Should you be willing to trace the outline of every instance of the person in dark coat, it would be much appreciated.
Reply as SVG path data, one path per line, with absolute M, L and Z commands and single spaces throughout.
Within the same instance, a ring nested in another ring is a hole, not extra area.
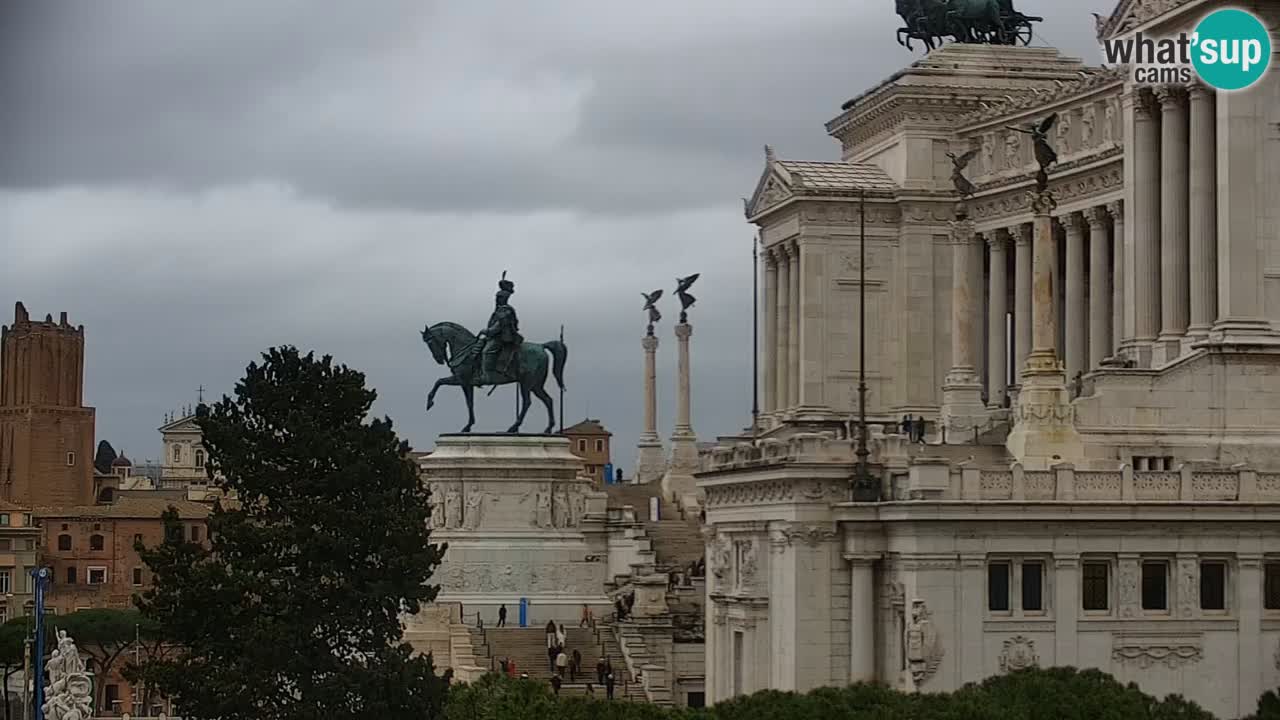
M 549 663 L 549 671 L 553 673 L 555 672 L 555 662 L 556 658 L 560 652 L 560 650 L 554 643 L 547 651 Z
M 912 417 L 908 414 L 903 417 L 901 424 L 901 433 L 910 440 L 914 439 L 913 424 Z
M 507 610 L 505 604 L 501 604 L 498 613 L 498 618 L 497 627 L 504 627 L 506 622 Z
M 555 695 L 558 696 L 561 688 L 562 682 L 561 678 L 557 675 L 553 675 L 550 681 Z
M 605 670 L 605 658 L 598 658 L 596 666 L 596 670 L 597 684 L 604 684 Z
M 572 682 L 576 682 L 576 674 L 581 671 L 582 656 L 579 650 L 575 648 L 572 652 L 570 663 L 570 676 Z
M 609 673 L 605 678 L 606 697 L 609 701 L 614 699 L 614 694 L 615 682 L 613 674 Z

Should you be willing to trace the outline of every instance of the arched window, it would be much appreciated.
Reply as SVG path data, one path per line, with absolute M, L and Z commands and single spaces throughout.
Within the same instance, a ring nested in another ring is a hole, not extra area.
M 178 463 L 181 462 L 181 446 L 174 444 L 172 451 L 172 458 L 174 463 Z
M 194 454 L 195 464 L 196 468 L 203 468 L 204 466 L 205 459 L 203 450 L 197 449 Z
M 105 546 L 104 536 L 97 534 L 93 534 L 90 539 L 90 551 L 103 551 Z
M 68 534 L 62 534 L 58 536 L 57 547 L 59 551 L 72 551 L 72 537 Z

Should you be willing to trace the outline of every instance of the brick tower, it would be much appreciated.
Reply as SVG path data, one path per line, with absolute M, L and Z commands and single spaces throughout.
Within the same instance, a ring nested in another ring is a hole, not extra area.
M 56 324 L 50 315 L 43 322 L 31 321 L 23 304 L 16 303 L 14 325 L 0 328 L 0 498 L 28 507 L 83 505 L 93 502 L 93 452 L 95 428 L 95 410 L 83 406 L 84 327 L 71 327 L 64 312 Z

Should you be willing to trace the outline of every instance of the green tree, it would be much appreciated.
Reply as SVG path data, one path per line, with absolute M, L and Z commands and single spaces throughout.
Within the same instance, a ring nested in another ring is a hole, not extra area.
M 11 677 L 24 668 L 26 647 L 26 640 L 31 637 L 33 621 L 31 617 L 19 617 L 8 621 L 0 626 L 0 666 L 2 690 L 5 720 L 10 720 L 12 702 L 8 690 Z
M 429 657 L 416 656 L 404 641 L 400 612 L 415 613 L 437 593 L 427 582 L 445 550 L 429 541 L 428 496 L 405 444 L 398 439 L 389 420 L 365 420 L 375 398 L 361 373 L 288 347 L 271 349 L 247 369 L 232 398 L 224 398 L 197 420 L 209 453 L 207 469 L 236 501 L 217 505 L 209 519 L 208 548 L 185 541 L 180 533 L 168 533 L 162 546 L 140 549 L 156 579 L 136 603 L 181 650 L 173 657 L 148 660 L 141 674 L 175 702 L 182 716 L 226 720 L 294 720 L 362 716 L 390 720 L 435 718 L 443 703 L 446 681 L 436 676 Z M 176 512 L 165 516 L 169 528 L 177 528 Z

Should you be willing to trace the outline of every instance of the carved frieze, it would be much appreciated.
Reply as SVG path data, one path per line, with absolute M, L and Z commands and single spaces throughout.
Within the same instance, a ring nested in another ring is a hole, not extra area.
M 1196 616 L 1199 600 L 1198 565 L 1197 560 L 1193 557 L 1178 557 L 1177 562 L 1177 573 L 1178 583 L 1177 587 L 1178 615 L 1184 618 L 1192 618 Z
M 1118 633 L 1113 642 L 1112 660 L 1117 664 L 1136 666 L 1141 669 L 1147 669 L 1157 665 L 1163 665 L 1172 670 L 1199 662 L 1203 658 L 1202 644 L 1199 636 L 1173 635 L 1133 636 Z

